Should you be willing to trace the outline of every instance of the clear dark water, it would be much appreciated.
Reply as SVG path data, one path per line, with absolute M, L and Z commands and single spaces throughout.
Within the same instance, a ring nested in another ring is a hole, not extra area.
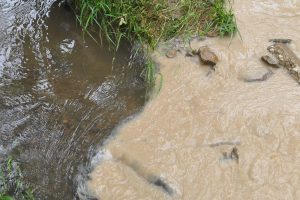
M 142 67 L 138 65 L 128 66 L 131 48 L 125 42 L 117 53 L 111 52 L 107 46 L 99 46 L 89 37 L 84 37 L 72 11 L 58 6 L 53 0 L 40 1 L 36 0 L 14 0 L 10 1 L 0 0 L 0 161 L 10 155 L 20 164 L 26 181 L 32 186 L 38 199 L 76 199 L 76 177 L 82 167 L 88 164 L 89 160 L 94 154 L 97 148 L 121 120 L 139 111 L 145 103 L 145 85 L 140 77 Z

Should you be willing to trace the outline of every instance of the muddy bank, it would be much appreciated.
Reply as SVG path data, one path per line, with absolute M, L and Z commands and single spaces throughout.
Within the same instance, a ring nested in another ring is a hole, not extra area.
M 184 52 L 180 53 L 174 58 L 166 58 L 163 46 L 154 54 L 164 78 L 163 86 L 158 96 L 148 103 L 142 114 L 121 127 L 118 132 L 106 145 L 102 151 L 103 158 L 94 168 L 87 183 L 88 191 L 100 199 L 247 199 L 300 199 L 299 169 L 300 117 L 300 86 L 288 73 L 286 69 L 272 69 L 274 74 L 265 81 L 253 82 L 243 82 L 244 74 L 253 69 L 255 73 L 260 70 L 267 67 L 260 59 L 266 52 L 270 38 L 293 38 L 290 48 L 300 56 L 300 3 L 292 0 L 240 0 L 235 2 L 233 6 L 241 36 L 227 39 L 212 38 L 201 41 L 194 40 L 191 45 L 194 49 L 207 44 L 216 53 L 220 60 L 216 66 L 216 71 L 211 73 L 211 68 L 199 63 L 198 57 L 186 57 Z M 153 184 L 150 177 L 155 177 L 161 184 Z

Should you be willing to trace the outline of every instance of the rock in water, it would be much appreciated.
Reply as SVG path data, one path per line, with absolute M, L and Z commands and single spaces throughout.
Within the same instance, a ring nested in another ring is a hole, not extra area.
M 268 47 L 267 49 L 277 60 L 279 64 L 287 69 L 292 77 L 300 84 L 300 60 L 296 54 L 285 44 L 279 43 L 275 43 L 275 44 Z
M 266 55 L 264 56 L 263 57 L 262 55 L 261 60 L 272 67 L 279 68 L 279 62 L 275 59 L 269 56 L 270 55 Z
M 171 50 L 167 52 L 166 55 L 167 58 L 172 58 L 176 57 L 177 53 L 177 50 Z
M 199 56 L 201 60 L 204 64 L 207 64 L 212 66 L 216 65 L 216 64 L 219 60 L 216 54 L 210 50 L 207 46 L 204 46 L 199 48 Z
M 249 82 L 264 81 L 266 80 L 273 75 L 273 72 L 271 70 L 264 68 L 252 68 L 248 69 L 242 73 L 242 78 L 245 82 Z

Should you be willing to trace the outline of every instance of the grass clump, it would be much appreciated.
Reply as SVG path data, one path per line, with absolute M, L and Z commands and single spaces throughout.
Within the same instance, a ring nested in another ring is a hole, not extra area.
M 234 15 L 231 8 L 229 10 L 224 7 L 225 2 L 224 0 L 221 0 L 217 1 L 213 4 L 212 9 L 210 15 L 212 19 L 210 23 L 210 26 L 213 28 L 211 29 L 217 31 L 218 34 L 223 37 L 224 36 L 229 35 L 231 36 L 238 31 Z
M 145 63 L 145 68 L 143 72 L 142 71 L 142 76 L 145 77 L 146 83 L 148 87 L 146 94 L 147 98 L 149 98 L 153 95 L 151 94 L 158 94 L 160 91 L 162 87 L 163 81 L 163 75 L 160 73 L 156 73 L 157 70 L 156 67 L 155 63 L 150 59 L 148 57 Z M 156 78 L 159 77 L 159 79 Z M 150 88 L 151 90 L 148 89 Z M 155 90 L 152 90 L 153 89 Z
M 118 48 L 121 40 L 125 38 L 130 41 L 138 41 L 154 49 L 161 40 L 167 40 L 179 36 L 188 36 L 197 34 L 204 35 L 212 30 L 222 36 L 234 34 L 237 30 L 236 25 L 232 11 L 228 6 L 229 2 L 225 0 L 75 0 L 75 6 L 79 13 L 78 18 L 81 25 L 85 30 L 100 30 L 100 38 L 105 40 L 112 44 L 114 48 Z
M 23 176 L 17 162 L 13 161 L 13 159 L 12 158 L 8 158 L 4 163 L 0 163 L 0 200 L 33 200 L 35 199 L 32 191 L 29 186 L 25 184 L 23 180 Z
M 90 31 L 99 32 L 101 41 L 107 41 L 115 50 L 119 47 L 121 40 L 125 39 L 132 43 L 137 42 L 142 46 L 147 48 L 146 52 L 153 50 L 161 41 L 165 41 L 175 37 L 182 36 L 186 38 L 190 36 L 211 34 L 209 35 L 231 36 L 237 32 L 237 27 L 233 12 L 230 6 L 230 0 L 74 0 L 78 15 L 78 19 L 83 29 L 89 33 Z M 156 81 L 156 69 L 153 63 L 146 58 L 146 72 L 143 74 L 148 85 L 153 86 Z M 163 77 L 159 74 L 161 80 L 159 88 L 161 88 Z

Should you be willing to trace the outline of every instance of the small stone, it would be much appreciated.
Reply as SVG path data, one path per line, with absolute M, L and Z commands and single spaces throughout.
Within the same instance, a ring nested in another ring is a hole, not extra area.
M 177 56 L 177 50 L 171 50 L 167 52 L 166 55 L 167 58 L 173 58 Z
M 273 58 L 267 55 L 264 56 L 263 57 L 262 55 L 261 60 L 272 67 L 279 68 L 279 63 Z
M 199 48 L 199 54 L 201 61 L 205 64 L 212 65 L 212 66 L 216 65 L 216 64 L 219 60 L 216 54 L 210 50 L 207 46 L 204 46 Z

